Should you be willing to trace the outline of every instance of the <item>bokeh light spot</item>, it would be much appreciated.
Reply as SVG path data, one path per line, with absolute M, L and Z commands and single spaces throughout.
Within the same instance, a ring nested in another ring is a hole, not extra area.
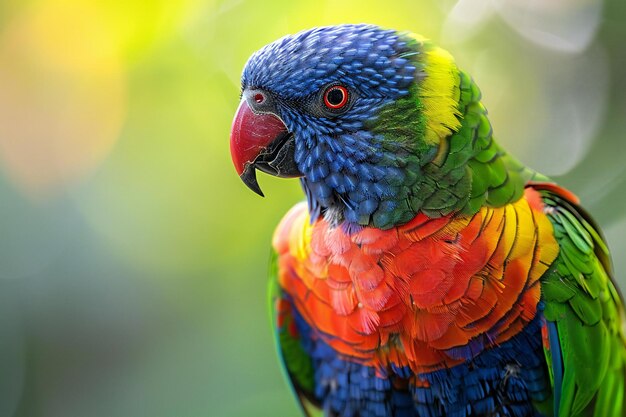
M 0 35 L 0 107 L 0 160 L 5 171 L 21 190 L 32 195 L 46 194 L 86 174 L 104 158 L 117 139 L 126 111 L 126 85 L 124 71 L 116 46 L 110 42 L 109 30 L 100 23 L 98 10 L 86 3 L 59 6 L 49 2 L 28 10 L 14 18 Z

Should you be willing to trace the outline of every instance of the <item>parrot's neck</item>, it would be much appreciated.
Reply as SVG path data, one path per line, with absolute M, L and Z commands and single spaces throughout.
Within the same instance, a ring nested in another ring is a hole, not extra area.
M 344 167 L 343 176 L 336 187 L 327 187 L 328 182 L 313 181 L 311 176 L 305 175 L 301 182 L 307 197 L 312 221 L 322 216 L 333 226 L 342 226 L 348 230 L 358 230 L 363 227 L 386 229 L 408 222 L 420 213 L 435 218 L 452 214 L 472 215 L 483 206 L 499 207 L 518 200 L 522 196 L 525 183 L 533 179 L 546 180 L 511 157 L 495 142 L 486 110 L 480 101 L 480 91 L 470 77 L 460 72 L 460 97 L 458 105 L 460 128 L 430 147 L 414 139 L 415 132 L 423 128 L 418 113 L 413 118 L 406 115 L 415 109 L 415 98 L 411 96 L 394 102 L 387 111 L 398 116 L 396 121 L 387 114 L 384 125 L 371 126 L 373 135 L 385 138 L 372 146 L 377 146 L 376 161 L 364 161 L 358 165 Z M 351 180 L 357 183 L 352 189 L 346 189 Z

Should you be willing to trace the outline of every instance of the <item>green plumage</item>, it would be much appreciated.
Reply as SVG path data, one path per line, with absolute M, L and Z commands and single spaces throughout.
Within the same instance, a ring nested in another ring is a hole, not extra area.
M 431 217 L 438 217 L 456 211 L 462 211 L 469 215 L 474 214 L 484 205 L 500 207 L 517 200 L 521 197 L 526 183 L 531 180 L 545 180 L 546 178 L 526 168 L 500 148 L 493 138 L 491 125 L 487 115 L 487 111 L 480 101 L 482 93 L 474 82 L 464 71 L 459 71 L 460 83 L 460 93 L 459 110 L 462 115 L 460 129 L 448 137 L 441 152 L 423 168 L 424 175 L 416 185 L 416 190 L 412 199 L 412 208 L 416 211 L 421 211 Z
M 484 205 L 499 207 L 519 199 L 522 195 L 525 183 L 532 179 L 545 179 L 522 165 L 501 149 L 493 139 L 491 125 L 487 116 L 487 111 L 480 101 L 481 95 L 479 88 L 465 72 L 459 70 L 459 89 L 460 129 L 447 138 L 442 147 L 413 139 L 422 136 L 425 128 L 425 121 L 417 91 L 414 87 L 408 95 L 381 109 L 378 118 L 366 125 L 367 129 L 384 138 L 382 145 L 385 150 L 403 155 L 401 168 L 408 174 L 403 185 L 408 199 L 398 202 L 398 208 L 388 212 L 380 212 L 373 216 L 373 224 L 383 229 L 409 221 L 416 213 L 421 211 L 431 217 L 444 216 L 456 211 L 462 211 L 469 215 L 475 213 Z
M 608 250 L 601 236 L 586 214 L 572 202 L 547 191 L 542 191 L 549 218 L 553 224 L 555 236 L 560 248 L 560 253 L 553 266 L 542 279 L 543 296 L 546 306 L 544 313 L 546 320 L 556 323 L 564 370 L 561 387 L 555 387 L 561 394 L 557 417 L 622 417 L 626 355 L 621 327 L 624 314 L 620 298 L 610 277 L 611 269 Z

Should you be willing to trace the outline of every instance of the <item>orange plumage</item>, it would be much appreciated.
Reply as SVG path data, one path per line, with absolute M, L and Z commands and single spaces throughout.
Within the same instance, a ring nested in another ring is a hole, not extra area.
M 319 331 L 320 337 L 341 354 L 356 358 L 364 364 L 385 370 L 392 363 L 401 367 L 407 365 L 417 374 L 455 365 L 472 356 L 472 343 L 482 347 L 502 343 L 516 334 L 534 317 L 540 296 L 539 279 L 558 254 L 558 248 L 537 192 L 529 187 L 518 202 L 499 208 L 484 207 L 473 216 L 451 216 L 432 219 L 420 214 L 404 225 L 386 230 L 367 228 L 350 235 L 341 228 L 331 228 L 322 218 L 311 225 L 305 204 L 296 205 L 283 219 L 274 236 L 274 246 L 278 254 L 280 286 L 291 298 L 306 322 Z

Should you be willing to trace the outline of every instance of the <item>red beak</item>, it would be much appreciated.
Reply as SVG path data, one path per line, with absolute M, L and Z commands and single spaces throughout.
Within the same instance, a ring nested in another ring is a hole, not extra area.
M 289 177 L 300 176 L 300 171 L 294 172 L 295 162 L 293 162 L 293 135 L 290 135 L 284 123 L 275 114 L 268 112 L 254 112 L 248 103 L 249 97 L 244 95 L 233 121 L 230 139 L 230 147 L 232 159 L 236 170 L 245 184 L 259 195 L 264 196 L 256 179 L 256 168 L 276 176 Z

